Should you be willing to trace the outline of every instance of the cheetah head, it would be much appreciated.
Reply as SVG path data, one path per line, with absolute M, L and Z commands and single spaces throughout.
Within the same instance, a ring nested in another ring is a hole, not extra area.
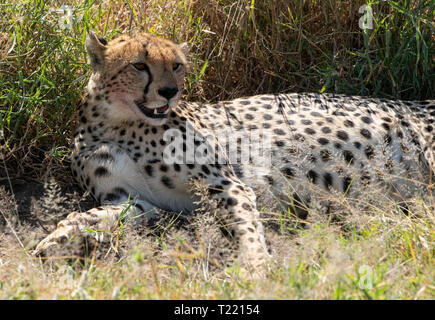
M 186 62 L 187 44 L 178 45 L 168 40 L 161 39 L 148 34 L 137 35 L 133 37 L 125 35 L 119 37 L 109 42 L 99 37 L 95 33 L 91 32 L 87 34 L 85 45 L 92 68 L 92 75 L 88 85 L 88 92 L 99 91 L 95 93 L 107 111 L 105 116 L 110 120 L 122 121 L 141 119 L 152 125 L 163 125 L 167 120 L 167 116 L 171 108 L 175 107 L 178 103 L 183 85 L 187 61 Z

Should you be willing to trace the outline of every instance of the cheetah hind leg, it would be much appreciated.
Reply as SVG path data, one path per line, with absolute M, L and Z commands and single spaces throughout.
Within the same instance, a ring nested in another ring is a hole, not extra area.
M 89 229 L 106 232 L 110 232 L 114 230 L 118 223 L 119 219 L 126 216 L 135 217 L 143 215 L 152 215 L 156 213 L 156 209 L 148 203 L 141 201 L 137 201 L 134 203 L 128 202 L 116 204 L 105 205 L 83 212 L 72 212 L 63 220 L 58 223 L 57 228 L 40 242 L 32 253 L 35 256 L 45 255 L 48 251 L 48 249 L 63 243 L 75 236 L 83 236 L 89 233 Z

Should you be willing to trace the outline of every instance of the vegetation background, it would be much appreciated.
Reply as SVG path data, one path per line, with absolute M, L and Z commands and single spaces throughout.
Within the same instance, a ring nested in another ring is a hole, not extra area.
M 286 265 L 272 267 L 268 281 L 251 282 L 237 273 L 237 268 L 210 272 L 213 260 L 204 248 L 205 238 L 186 236 L 186 226 L 173 230 L 176 218 L 161 222 L 162 229 L 157 236 L 138 241 L 138 234 L 124 226 L 119 235 L 133 241 L 117 257 L 115 265 L 94 256 L 72 265 L 57 263 L 41 264 L 28 256 L 27 251 L 46 231 L 44 223 L 51 225 L 71 209 L 82 208 L 84 199 L 63 187 L 71 184 L 68 156 L 75 111 L 89 73 L 83 44 L 87 30 L 94 30 L 109 40 L 122 33 L 148 32 L 179 42 L 191 43 L 191 69 L 186 81 L 185 100 L 216 101 L 254 94 L 303 91 L 331 92 L 410 100 L 434 99 L 435 88 L 434 47 L 435 32 L 433 0 L 376 1 L 314 0 L 212 0 L 96 1 L 0 0 L 0 212 L 0 249 L 0 298 L 355 298 L 431 298 L 435 297 L 434 245 L 435 241 L 433 197 L 415 199 L 415 218 L 401 216 L 394 201 L 383 199 L 374 189 L 378 202 L 367 209 L 338 197 L 337 201 L 354 214 L 344 220 L 346 232 L 314 212 L 311 228 L 286 230 L 269 234 L 275 254 Z M 360 29 L 360 21 L 364 14 L 360 9 L 364 4 L 372 9 L 373 29 Z M 206 231 L 214 225 L 193 220 L 199 234 L 215 234 Z M 26 188 L 39 189 L 38 197 L 32 199 Z M 221 244 L 217 231 L 210 243 Z M 177 254 L 165 255 L 165 247 L 169 251 Z M 134 243 L 146 243 L 137 248 Z

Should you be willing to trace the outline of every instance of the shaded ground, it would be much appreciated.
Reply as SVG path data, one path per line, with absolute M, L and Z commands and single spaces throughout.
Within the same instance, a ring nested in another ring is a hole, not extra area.
M 0 200 L 0 207 L 3 207 L 7 201 L 6 197 L 11 197 L 11 199 L 15 200 L 16 208 L 20 221 L 33 224 L 36 223 L 37 217 L 33 211 L 38 209 L 38 200 L 40 199 L 49 192 L 46 188 L 48 185 L 29 178 L 14 178 L 10 180 L 2 178 L 0 182 L 0 188 L 3 188 Z M 65 186 L 56 188 L 51 196 L 59 196 L 59 199 L 65 200 L 65 203 L 61 205 L 66 210 L 68 209 L 72 211 L 77 210 L 87 210 L 95 206 L 95 201 L 89 196 L 78 196 L 84 192 L 74 183 L 70 186 Z M 53 205 L 60 205 L 58 200 L 50 199 L 54 201 Z
M 85 258 L 90 257 L 110 263 L 117 261 L 137 246 L 145 247 L 161 263 L 167 262 L 168 252 L 180 250 L 185 239 L 188 244 L 183 250 L 195 250 L 207 243 L 209 259 L 215 261 L 217 265 L 227 264 L 234 248 L 221 231 L 221 227 L 216 221 L 213 214 L 195 213 L 188 215 L 162 211 L 152 220 L 145 220 L 130 222 L 124 225 L 112 235 L 108 235 L 103 242 L 97 243 L 92 234 L 84 239 L 75 239 L 52 250 L 49 255 L 55 257 L 70 257 L 74 258 L 71 262 L 78 257 Z M 85 211 L 97 206 L 97 202 L 87 193 L 83 192 L 79 186 L 71 179 L 71 185 L 50 178 L 44 183 L 31 178 L 11 176 L 7 178 L 4 169 L 0 173 L 0 257 L 7 251 L 23 248 L 28 253 L 48 234 L 56 228 L 57 223 L 73 211 Z
M 201 214 L 181 215 L 164 211 L 151 223 L 127 223 L 105 237 L 103 243 L 97 243 L 93 236 L 63 244 L 47 261 L 36 259 L 29 254 L 41 239 L 55 228 L 56 223 L 73 210 L 84 210 L 95 206 L 92 198 L 84 195 L 66 172 L 60 181 L 39 182 L 33 179 L 13 176 L 9 180 L 0 171 L 0 299 L 244 299 L 433 299 L 435 293 L 433 259 L 434 237 L 434 209 L 432 203 L 419 200 L 422 206 L 412 206 L 415 215 L 411 218 L 398 211 L 394 202 L 383 200 L 380 204 L 363 211 L 346 199 L 340 200 L 349 207 L 348 213 L 340 224 L 334 223 L 322 212 L 310 211 L 307 228 L 298 228 L 279 232 L 266 223 L 266 235 L 274 260 L 264 279 L 254 281 L 238 272 L 234 266 L 232 241 L 224 235 L 207 201 L 203 200 L 207 207 Z M 370 272 L 370 286 L 365 286 Z
M 44 183 L 28 177 L 18 177 L 13 175 L 7 176 L 4 169 L 0 167 L 0 229 L 4 242 L 0 241 L 0 246 L 11 246 L 22 247 L 30 251 L 42 237 L 54 229 L 57 223 L 72 211 L 85 210 L 92 208 L 95 204 L 93 199 L 89 196 L 81 196 L 83 193 L 77 184 L 73 183 L 69 186 L 65 185 L 60 185 L 52 179 Z

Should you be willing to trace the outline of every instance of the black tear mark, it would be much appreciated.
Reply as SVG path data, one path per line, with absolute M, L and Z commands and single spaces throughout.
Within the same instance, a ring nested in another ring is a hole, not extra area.
M 147 94 L 149 90 L 149 87 L 153 80 L 153 78 L 149 68 L 147 64 L 144 64 L 145 67 L 144 72 L 146 72 L 148 74 L 148 78 L 149 78 L 148 82 L 144 90 L 144 95 L 148 95 Z

